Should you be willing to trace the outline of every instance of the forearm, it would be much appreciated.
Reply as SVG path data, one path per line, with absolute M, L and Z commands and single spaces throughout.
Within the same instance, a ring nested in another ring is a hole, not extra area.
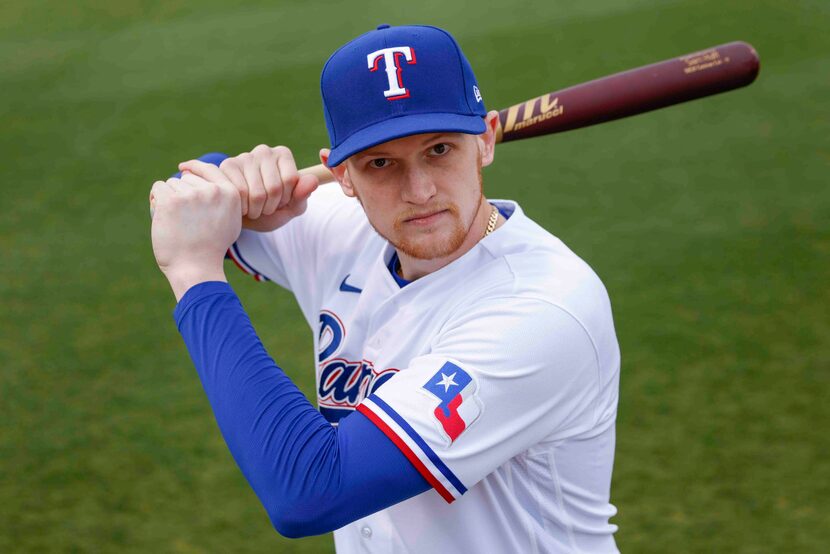
M 195 286 L 185 294 L 176 309 L 175 318 L 197 370 L 221 431 L 236 462 L 268 512 L 276 528 L 286 536 L 301 536 L 326 532 L 428 489 L 428 485 L 389 440 L 361 414 L 356 413 L 342 420 L 339 429 L 333 428 L 319 413 L 267 354 L 232 289 L 226 283 L 210 282 Z

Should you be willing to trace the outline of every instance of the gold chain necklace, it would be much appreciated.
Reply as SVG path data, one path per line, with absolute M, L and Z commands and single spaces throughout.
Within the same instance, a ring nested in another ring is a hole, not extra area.
M 484 237 L 488 236 L 495 228 L 498 220 L 498 213 L 499 215 L 498 209 L 494 206 L 492 206 L 492 210 L 489 219 L 488 225 L 484 234 Z

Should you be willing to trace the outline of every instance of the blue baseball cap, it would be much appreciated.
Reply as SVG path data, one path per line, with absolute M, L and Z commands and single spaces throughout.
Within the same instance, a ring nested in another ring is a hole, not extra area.
M 321 77 L 321 91 L 326 124 L 331 143 L 331 152 L 328 162 L 329 167 L 337 166 L 350 156 L 373 146 L 392 140 L 420 133 L 453 132 L 480 134 L 485 131 L 484 117 L 487 113 L 471 67 L 454 38 L 444 30 L 429 26 L 398 26 L 380 25 L 377 29 L 361 35 L 335 51 L 324 66 Z

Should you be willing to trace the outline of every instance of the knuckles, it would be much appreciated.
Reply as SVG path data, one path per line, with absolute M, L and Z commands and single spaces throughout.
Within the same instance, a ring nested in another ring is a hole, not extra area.
M 203 191 L 202 193 L 206 200 L 213 202 L 221 199 L 223 195 L 223 190 L 218 186 L 212 183 L 211 183 L 203 187 Z
M 264 144 L 258 144 L 251 152 L 259 157 L 270 156 L 273 154 L 272 149 L 268 146 Z
M 189 206 L 219 206 L 230 203 L 235 204 L 240 204 L 240 195 L 229 183 L 221 184 L 210 182 L 195 184 L 176 178 L 171 178 L 166 181 L 156 181 L 153 186 L 154 189 L 162 185 L 166 184 L 173 189 L 173 194 L 155 195 L 151 189 L 150 197 L 157 209 L 164 207 L 173 210 L 182 209 Z
M 263 201 L 268 197 L 265 191 L 261 189 L 257 189 L 249 193 L 249 199 L 255 203 L 258 203 Z
M 275 196 L 281 193 L 283 187 L 283 183 L 278 181 L 268 181 L 264 183 L 265 189 L 269 197 L 270 196 Z
M 216 205 L 233 202 L 238 206 L 244 206 L 264 204 L 270 199 L 280 199 L 269 211 L 288 207 L 292 213 L 301 214 L 305 209 L 304 203 L 291 206 L 290 199 L 282 197 L 296 186 L 300 179 L 291 150 L 282 144 L 272 147 L 265 144 L 259 144 L 247 152 L 225 159 L 217 166 L 226 179 L 223 183 L 215 183 L 205 177 L 208 183 L 202 183 L 198 186 L 173 178 L 167 180 L 167 184 L 174 189 L 175 194 L 165 195 L 170 209 L 180 209 L 189 204 L 199 204 Z M 278 163 L 282 164 L 274 177 L 262 180 L 261 186 L 252 187 L 247 181 L 246 175 L 255 169 L 268 165 L 273 167 Z

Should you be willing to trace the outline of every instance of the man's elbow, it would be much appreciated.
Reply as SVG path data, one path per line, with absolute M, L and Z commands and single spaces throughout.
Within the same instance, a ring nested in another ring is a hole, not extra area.
M 275 530 L 282 536 L 286 538 L 293 539 L 303 538 L 314 535 L 315 533 L 308 532 L 307 527 L 304 523 L 293 521 L 289 518 L 284 518 L 276 519 L 272 518 L 272 524 Z
M 301 538 L 327 533 L 337 528 L 331 517 L 327 516 L 324 508 L 302 506 L 299 502 L 292 505 L 284 506 L 268 511 L 270 520 L 274 528 L 281 536 L 292 539 Z

